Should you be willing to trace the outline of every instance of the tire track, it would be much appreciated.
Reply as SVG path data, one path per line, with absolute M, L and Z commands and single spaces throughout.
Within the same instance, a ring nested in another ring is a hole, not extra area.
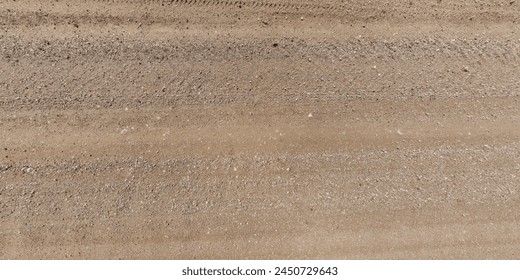
M 332 15 L 337 14 L 338 15 L 344 13 L 344 9 L 343 5 L 332 5 L 326 4 L 306 3 L 303 1 L 299 1 L 296 3 L 285 1 L 281 3 L 280 2 L 266 1 L 252 1 L 206 0 L 125 0 L 89 0 L 87 1 L 118 4 L 147 5 L 152 5 L 169 6 L 173 5 L 182 6 L 189 6 L 218 7 L 222 7 L 227 9 L 232 8 L 238 9 L 247 8 L 266 10 L 283 13 L 294 13 L 306 11 L 311 11 L 314 13 L 319 13 Z
M 90 2 L 98 2 L 110 4 L 165 7 L 163 6 L 188 7 L 219 7 L 224 10 L 248 10 L 248 12 L 268 12 L 274 14 L 310 15 L 328 17 L 337 17 L 353 21 L 369 22 L 387 19 L 399 20 L 424 19 L 445 19 L 455 22 L 470 22 L 477 19 L 493 22 L 519 20 L 518 14 L 513 13 L 506 5 L 486 3 L 475 3 L 463 5 L 457 2 L 431 0 L 417 5 L 411 5 L 409 0 L 394 1 L 390 4 L 375 3 L 364 1 L 333 1 L 317 3 L 313 1 L 279 1 L 229 0 L 84 0 Z M 486 10 L 482 11 L 484 6 Z
M 203 40 L 195 43 L 187 40 L 156 40 L 152 46 L 145 41 L 132 38 L 103 36 L 98 38 L 71 38 L 50 40 L 37 38 L 30 40 L 16 36 L 0 36 L 0 57 L 9 61 L 29 57 L 43 61 L 47 60 L 60 59 L 67 56 L 84 57 L 96 56 L 96 59 L 125 60 L 170 61 L 210 61 L 219 62 L 231 60 L 278 60 L 314 58 L 320 60 L 345 60 L 374 59 L 397 60 L 420 60 L 425 58 L 439 60 L 461 60 L 471 62 L 482 62 L 491 61 L 509 65 L 518 64 L 520 49 L 520 42 L 516 41 L 499 39 L 491 40 L 483 38 L 466 39 L 462 38 L 452 39 L 439 37 L 427 38 L 401 38 L 394 40 L 380 40 L 376 38 L 348 39 L 341 42 L 326 42 L 297 40 L 288 38 L 274 39 L 264 39 L 251 43 L 246 40 L 236 39 L 231 41 L 217 40 Z M 274 49 L 273 44 L 280 45 Z
M 324 17 L 335 17 L 362 23 L 391 19 L 401 21 L 406 21 L 424 19 L 444 19 L 454 22 L 471 22 L 477 19 L 490 22 L 508 22 L 520 19 L 518 15 L 514 13 L 505 5 L 493 5 L 488 3 L 467 5 L 446 1 L 438 2 L 433 0 L 426 3 L 421 3 L 417 5 L 410 5 L 410 1 L 401 0 L 392 2 L 391 4 L 371 3 L 364 1 L 350 1 L 346 2 L 332 1 L 317 3 L 313 1 L 281 1 L 213 0 L 92 0 L 62 0 L 49 2 L 49 4 L 76 2 L 85 5 L 98 3 L 108 5 L 108 8 L 119 5 L 146 8 L 146 11 L 154 10 L 155 11 L 162 10 L 167 7 L 181 8 L 200 7 L 207 12 L 211 12 L 215 9 L 228 11 L 242 11 L 242 13 L 254 13 L 265 12 L 269 14 L 281 14 L 306 15 Z M 124 9 L 112 7 L 116 12 L 124 12 Z M 132 13 L 139 12 L 132 9 Z M 483 7 L 487 9 L 482 11 Z M 213 8 L 208 11 L 207 8 Z M 167 22 L 163 20 L 159 22 Z

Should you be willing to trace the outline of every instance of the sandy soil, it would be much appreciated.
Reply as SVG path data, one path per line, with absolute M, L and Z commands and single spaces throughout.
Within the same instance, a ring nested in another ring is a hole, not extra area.
M 481 0 L 369 1 L 311 0 L 170 0 L 1 0 L 0 9 L 0 259 L 310 259 L 323 258 L 346 259 L 520 259 L 520 58 L 519 1 Z

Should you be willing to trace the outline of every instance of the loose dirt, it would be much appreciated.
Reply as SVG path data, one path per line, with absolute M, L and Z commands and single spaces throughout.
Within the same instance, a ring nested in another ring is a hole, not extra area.
M 0 4 L 0 259 L 343 259 L 520 259 L 520 95 L 520 18 L 519 1 L 465 0 L 388 1 L 290 0 L 279 1 L 187 0 L 51 0 L 2 0 Z

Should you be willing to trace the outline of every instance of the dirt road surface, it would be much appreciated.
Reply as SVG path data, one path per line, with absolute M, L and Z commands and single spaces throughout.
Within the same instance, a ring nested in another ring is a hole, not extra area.
M 0 258 L 5 259 L 449 259 L 520 259 L 520 1 L 427 0 L 423 1 L 257 0 L 0 0 Z

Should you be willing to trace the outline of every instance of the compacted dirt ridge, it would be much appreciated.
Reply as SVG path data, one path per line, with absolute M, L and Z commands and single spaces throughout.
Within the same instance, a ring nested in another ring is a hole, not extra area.
M 254 259 L 379 258 L 429 259 L 520 258 L 520 29 L 520 1 L 464 0 L 398 1 L 285 0 L 233 1 L 189 0 L 0 0 L 0 259 Z

